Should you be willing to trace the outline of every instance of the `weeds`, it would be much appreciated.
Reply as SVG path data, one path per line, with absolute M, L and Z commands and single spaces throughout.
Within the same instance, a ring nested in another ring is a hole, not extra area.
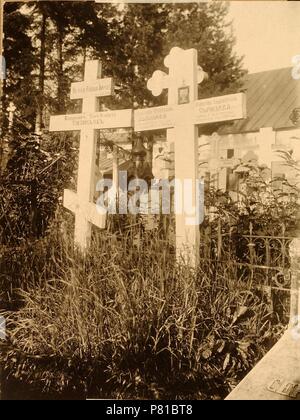
M 89 252 L 84 256 L 74 249 L 68 239 L 64 239 L 52 229 L 51 239 L 40 242 L 28 253 L 23 268 L 23 273 L 30 273 L 34 278 L 19 294 L 22 305 L 18 312 L 5 312 L 10 335 L 0 357 L 10 375 L 27 383 L 38 385 L 45 392 L 63 392 L 75 390 L 85 396 L 128 398 L 188 398 L 213 399 L 225 397 L 230 390 L 253 366 L 280 336 L 284 327 L 271 316 L 267 305 L 252 289 L 252 283 L 235 278 L 234 269 L 218 267 L 216 276 L 216 267 L 202 266 L 196 273 L 186 266 L 178 266 L 168 245 L 152 235 L 149 241 L 145 232 L 138 240 L 136 236 L 104 233 L 95 236 Z

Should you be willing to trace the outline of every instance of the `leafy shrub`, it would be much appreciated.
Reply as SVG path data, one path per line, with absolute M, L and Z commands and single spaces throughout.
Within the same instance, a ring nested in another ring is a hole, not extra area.
M 75 149 L 69 135 L 59 136 L 45 134 L 41 137 L 28 133 L 22 133 L 17 126 L 10 136 L 11 154 L 0 184 L 0 239 L 2 245 L 13 246 L 21 245 L 28 240 L 34 240 L 44 235 L 50 223 L 55 217 L 58 204 L 61 198 L 64 187 L 69 183 L 73 173 L 75 158 Z

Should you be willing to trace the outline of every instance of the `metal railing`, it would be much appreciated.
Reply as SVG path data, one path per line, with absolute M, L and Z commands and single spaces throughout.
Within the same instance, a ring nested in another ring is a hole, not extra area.
M 224 233 L 220 220 L 217 227 L 213 232 L 211 229 L 201 229 L 200 252 L 200 260 L 203 264 L 214 265 L 217 276 L 219 270 L 226 271 L 232 276 L 234 281 L 241 282 L 250 282 L 252 289 L 260 292 L 263 299 L 267 300 L 271 312 L 277 315 L 281 321 L 288 323 L 292 311 L 290 303 L 292 280 L 289 247 L 294 238 L 286 235 L 284 225 L 280 235 L 274 236 L 268 236 L 253 234 L 252 223 L 249 224 L 249 232 L 241 234 L 232 230 Z

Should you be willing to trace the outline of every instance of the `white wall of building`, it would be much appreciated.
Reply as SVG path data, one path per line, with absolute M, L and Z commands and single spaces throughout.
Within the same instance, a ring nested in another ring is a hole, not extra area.
M 288 179 L 294 180 L 295 177 L 293 171 L 285 165 L 285 162 L 278 152 L 280 150 L 293 151 L 292 155 L 295 160 L 300 160 L 300 128 L 275 131 L 271 128 L 267 127 L 256 132 L 222 135 L 215 133 L 211 136 L 201 136 L 199 139 L 199 176 L 205 178 L 209 172 L 211 180 L 218 177 L 217 187 L 226 190 L 226 180 L 227 168 L 232 168 L 239 164 L 244 157 L 251 152 L 257 156 L 259 165 L 265 165 L 274 171 L 273 176 L 279 173 L 284 173 Z M 174 175 L 174 150 L 170 149 L 166 141 L 162 140 L 155 143 L 153 151 L 153 172 L 156 178 L 164 178 Z

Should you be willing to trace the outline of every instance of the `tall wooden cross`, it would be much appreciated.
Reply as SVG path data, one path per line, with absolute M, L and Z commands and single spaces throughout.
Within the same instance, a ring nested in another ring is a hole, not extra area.
M 101 63 L 97 60 L 92 61 L 87 61 L 85 67 L 85 77 L 83 82 L 73 83 L 71 87 L 71 99 L 83 99 L 82 114 L 62 115 L 51 117 L 49 130 L 52 132 L 57 131 L 81 131 L 80 142 L 78 172 L 77 193 L 70 190 L 65 190 L 64 195 L 64 206 L 75 214 L 75 232 L 74 239 L 76 244 L 83 250 L 87 248 L 89 244 L 91 236 L 91 228 L 92 224 L 100 228 L 105 228 L 106 220 L 106 214 L 99 214 L 97 207 L 93 200 L 94 191 L 91 190 L 94 184 L 96 153 L 96 140 L 95 129 L 107 129 L 132 127 L 132 110 L 126 110 L 97 112 L 97 98 L 103 96 L 110 96 L 113 92 L 113 86 L 112 79 L 108 78 L 101 79 Z
M 139 110 L 135 112 L 135 131 L 144 131 L 167 128 L 167 143 L 174 143 L 175 149 L 175 178 L 184 186 L 185 179 L 191 181 L 193 201 L 194 205 L 201 200 L 197 186 L 198 170 L 198 125 L 208 123 L 225 121 L 244 118 L 246 113 L 245 106 L 245 95 L 241 93 L 206 99 L 198 101 L 198 84 L 202 82 L 206 75 L 198 65 L 197 53 L 195 49 L 185 50 L 175 47 L 165 59 L 164 63 L 169 70 L 168 74 L 157 70 L 148 82 L 148 88 L 156 96 L 160 95 L 163 89 L 168 89 L 168 105 Z M 191 215 L 179 210 L 176 215 L 176 247 L 178 256 L 182 257 L 193 266 L 197 264 L 199 245 L 199 224 L 193 222 Z M 182 195 L 175 194 L 179 201 L 183 201 L 184 191 Z

